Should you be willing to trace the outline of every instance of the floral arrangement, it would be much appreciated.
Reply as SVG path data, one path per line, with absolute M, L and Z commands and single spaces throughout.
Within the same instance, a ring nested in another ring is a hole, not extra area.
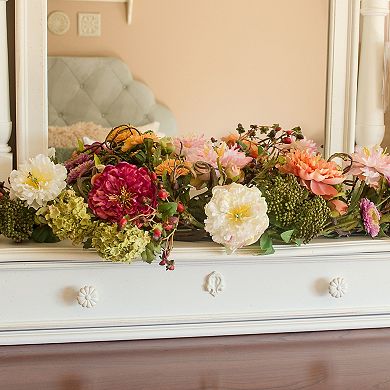
M 40 154 L 10 174 L 9 184 L 3 183 L 0 189 L 0 233 L 18 242 L 29 239 L 41 242 L 54 242 L 67 239 L 86 248 L 94 248 L 105 260 L 127 262 L 141 258 L 148 263 L 157 260 L 168 270 L 174 270 L 174 261 L 170 256 L 175 239 L 210 239 L 224 246 L 229 253 L 248 245 L 257 244 L 260 254 L 272 254 L 274 243 L 304 244 L 319 236 L 334 237 L 362 234 L 382 237 L 390 233 L 390 156 L 378 146 L 369 148 L 357 147 L 355 153 L 350 155 L 339 153 L 326 160 L 321 155 L 315 143 L 305 138 L 299 127 L 284 130 L 277 124 L 271 126 L 252 125 L 247 130 L 239 124 L 236 132 L 219 140 L 196 136 L 184 138 L 161 138 L 152 132 L 142 133 L 130 125 L 119 126 L 110 131 L 104 142 L 87 145 L 81 143 L 70 159 L 61 165 L 53 159 Z

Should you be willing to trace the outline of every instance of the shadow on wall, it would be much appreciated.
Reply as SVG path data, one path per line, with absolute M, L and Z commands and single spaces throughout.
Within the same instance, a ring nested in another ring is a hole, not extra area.
M 15 134 L 16 132 L 15 128 L 16 118 L 16 102 L 15 79 L 15 16 L 15 4 L 14 0 L 11 0 L 6 2 L 7 12 L 7 23 L 8 35 L 9 67 L 10 98 L 11 116 L 12 126 L 13 124 L 12 134 L 9 143 L 12 149 L 13 155 L 13 163 L 16 167 L 16 138 Z

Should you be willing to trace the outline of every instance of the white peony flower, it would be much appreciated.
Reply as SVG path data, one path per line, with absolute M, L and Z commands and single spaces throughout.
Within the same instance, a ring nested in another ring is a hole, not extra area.
M 230 253 L 241 247 L 255 243 L 262 235 L 269 225 L 269 220 L 267 214 L 267 204 L 260 190 L 256 187 L 249 187 L 235 183 L 228 185 L 214 187 L 212 191 L 213 195 L 211 201 L 206 205 L 205 210 L 207 217 L 205 221 L 205 230 L 211 234 L 213 241 L 224 245 Z
M 26 201 L 27 205 L 36 209 L 40 207 L 45 206 L 47 202 L 55 199 L 66 186 L 67 169 L 61 164 L 54 164 L 49 157 L 40 154 L 35 157 L 30 159 L 28 163 L 22 164 L 19 170 L 13 170 L 10 175 L 10 183 L 11 187 L 10 194 L 11 198 L 17 198 Z

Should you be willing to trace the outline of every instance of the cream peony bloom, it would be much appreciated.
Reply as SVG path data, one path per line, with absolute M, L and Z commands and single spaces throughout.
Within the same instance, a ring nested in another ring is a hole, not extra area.
M 260 190 L 256 187 L 248 187 L 237 183 L 233 183 L 225 186 L 217 186 L 212 189 L 213 195 L 211 201 L 206 205 L 205 210 L 207 217 L 205 221 L 205 230 L 211 234 L 213 241 L 223 244 L 230 254 L 241 247 L 255 243 L 262 235 L 269 225 L 269 220 L 267 214 L 267 204 Z
M 19 170 L 13 170 L 10 175 L 10 183 L 11 187 L 10 194 L 10 198 L 17 198 L 26 201 L 27 205 L 36 209 L 40 207 L 45 206 L 47 202 L 56 198 L 66 186 L 67 169 L 61 164 L 54 164 L 49 157 L 40 154 L 35 157 L 30 159 L 28 163 L 22 164 Z

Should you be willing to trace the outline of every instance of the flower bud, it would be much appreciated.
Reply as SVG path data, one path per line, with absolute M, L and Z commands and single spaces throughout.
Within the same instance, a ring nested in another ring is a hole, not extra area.
M 177 206 L 177 212 L 179 213 L 183 213 L 185 211 L 185 207 L 180 201 Z
M 286 144 L 291 144 L 292 142 L 292 138 L 290 137 L 284 137 L 282 140 L 283 143 Z
M 165 200 L 167 199 L 169 195 L 167 191 L 163 189 L 160 189 L 158 192 L 158 196 L 161 200 Z

